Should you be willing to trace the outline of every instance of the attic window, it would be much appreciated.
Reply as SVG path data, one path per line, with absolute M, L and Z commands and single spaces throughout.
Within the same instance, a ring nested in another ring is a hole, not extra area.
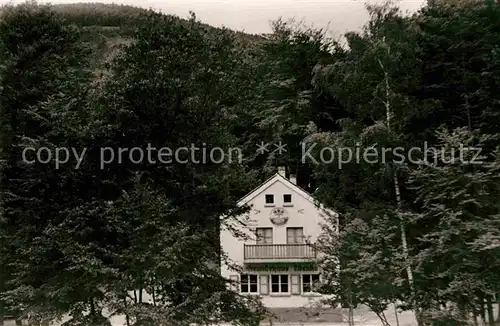
M 265 195 L 266 204 L 273 204 L 274 202 L 274 195 L 270 194 L 266 194 L 268 195 Z
M 285 194 L 284 196 L 283 194 L 283 199 L 284 203 L 291 203 L 292 201 L 292 195 L 290 194 Z

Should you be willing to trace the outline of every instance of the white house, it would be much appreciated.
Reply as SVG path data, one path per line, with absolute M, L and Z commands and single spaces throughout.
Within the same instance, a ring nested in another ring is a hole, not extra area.
M 312 245 L 321 233 L 321 224 L 327 216 L 339 217 L 336 213 L 317 204 L 311 195 L 296 185 L 296 178 L 292 175 L 287 180 L 284 168 L 279 168 L 277 173 L 239 201 L 238 206 L 248 205 L 252 207 L 248 213 L 221 229 L 220 241 L 222 249 L 231 262 L 241 267 L 242 272 L 237 272 L 221 261 L 221 272 L 223 276 L 234 281 L 233 289 L 243 294 L 259 295 L 264 305 L 286 322 L 312 322 L 325 321 L 329 322 L 340 321 L 338 311 L 323 310 L 315 315 L 313 321 L 308 316 L 308 311 L 318 303 L 321 296 L 317 293 L 312 292 L 312 286 L 321 276 L 316 264 L 317 254 Z M 236 236 L 234 230 L 241 235 Z M 240 237 L 243 233 L 245 238 Z

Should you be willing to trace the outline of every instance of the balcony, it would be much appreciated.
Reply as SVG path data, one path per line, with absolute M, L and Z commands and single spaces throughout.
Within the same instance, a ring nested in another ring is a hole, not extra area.
M 257 262 L 280 261 L 311 261 L 316 259 L 316 252 L 312 246 L 308 244 L 273 244 L 251 245 L 244 244 L 244 262 Z

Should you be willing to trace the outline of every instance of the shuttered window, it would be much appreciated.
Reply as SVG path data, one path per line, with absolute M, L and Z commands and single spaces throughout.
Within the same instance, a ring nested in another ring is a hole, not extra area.
M 277 275 L 271 275 L 271 293 L 289 293 L 289 279 L 288 275 L 283 274 L 279 274 Z
M 258 277 L 257 275 L 249 274 L 241 274 L 240 277 L 240 292 L 243 293 L 257 293 L 258 291 Z

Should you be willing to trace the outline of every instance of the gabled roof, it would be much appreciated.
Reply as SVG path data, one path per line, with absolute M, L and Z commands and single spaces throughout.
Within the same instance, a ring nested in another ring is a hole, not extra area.
M 277 173 L 268 179 L 262 184 L 253 190 L 238 201 L 237 205 L 242 206 L 246 204 L 253 199 L 259 195 L 274 184 L 280 182 L 284 184 L 289 188 L 313 204 L 317 206 L 322 210 L 330 215 L 337 216 L 338 214 L 330 209 L 326 208 L 323 204 L 319 203 L 314 197 L 310 195 L 307 191 L 293 183 L 279 173 Z

